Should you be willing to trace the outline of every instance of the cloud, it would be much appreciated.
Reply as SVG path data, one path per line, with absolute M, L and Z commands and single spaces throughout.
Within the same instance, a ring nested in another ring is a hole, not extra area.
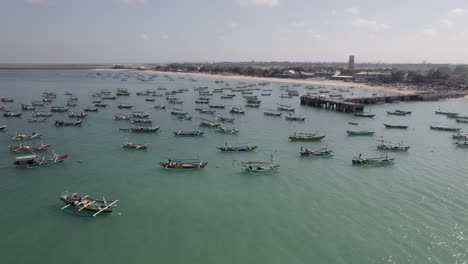
M 230 29 L 234 29 L 237 28 L 238 24 L 237 26 L 237 23 L 233 22 L 230 23 L 226 26 Z
M 438 24 L 440 28 L 445 29 L 452 27 L 453 23 L 452 21 L 445 19 L 441 19 L 443 20 L 439 20 Z
M 332 9 L 331 14 L 333 15 L 331 16 L 336 16 L 337 12 L 337 10 L 336 9 Z
M 139 36 L 144 40 L 149 40 L 149 36 L 146 34 L 144 33 Z
M 360 14 L 360 9 L 356 7 L 353 7 L 349 8 L 345 11 L 351 14 L 356 15 Z
M 378 22 L 372 20 L 368 20 L 363 18 L 357 18 L 351 23 L 355 26 L 361 27 L 377 31 L 381 30 L 385 30 L 390 28 L 390 25 L 382 23 L 378 23 Z
M 220 41 L 224 41 L 225 40 L 225 36 L 223 35 L 219 35 L 218 38 Z
M 44 4 L 48 3 L 48 0 L 24 0 L 25 3 L 30 4 Z
M 423 35 L 430 37 L 434 37 L 438 34 L 437 33 L 434 29 L 430 28 L 426 28 L 428 29 L 424 29 L 422 32 Z
M 165 33 L 161 35 L 161 39 L 165 40 L 169 39 L 169 38 L 168 34 Z
M 466 10 L 465 9 L 457 8 L 452 10 L 451 9 L 451 13 L 455 15 L 462 15 L 466 13 Z
M 131 4 L 131 5 L 138 4 L 142 4 L 146 3 L 146 0 L 122 0 L 124 3 Z
M 280 2 L 280 0 L 238 0 L 238 3 L 242 6 L 259 6 L 274 7 L 279 6 Z

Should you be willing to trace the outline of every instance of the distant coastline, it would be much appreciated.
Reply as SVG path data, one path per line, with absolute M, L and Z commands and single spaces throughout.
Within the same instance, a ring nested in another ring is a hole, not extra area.
M 112 65 L 94 64 L 0 64 L 0 69 L 22 69 L 26 70 L 31 69 L 38 69 L 36 70 L 42 69 L 46 70 L 51 69 L 57 70 L 62 69 L 73 69 L 82 70 L 86 69 L 90 70 L 95 69 L 112 69 Z

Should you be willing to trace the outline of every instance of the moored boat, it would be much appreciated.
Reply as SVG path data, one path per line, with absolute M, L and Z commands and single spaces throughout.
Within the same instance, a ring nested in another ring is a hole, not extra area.
M 282 116 L 282 113 L 281 112 L 265 111 L 264 114 L 265 116 L 269 116 L 280 117 Z
M 227 128 L 223 126 L 219 126 L 219 127 L 215 129 L 215 132 L 219 133 L 228 134 L 237 134 L 240 130 L 233 128 Z
M 78 126 L 82 124 L 82 120 L 78 119 L 78 120 L 71 121 L 57 120 L 55 122 L 55 126 Z
M 70 118 L 85 118 L 88 114 L 84 112 L 75 112 L 71 111 L 73 112 L 69 112 L 69 114 L 68 114 Z
M 365 157 L 360 154 L 358 155 L 360 156 L 352 158 L 352 164 L 355 165 L 371 165 L 378 166 L 393 165 L 394 163 L 394 158 L 388 158 L 388 156 L 382 157 L 369 158 Z
M 8 146 L 8 149 L 12 152 L 36 152 L 46 150 L 50 148 L 50 144 L 46 144 L 42 143 L 39 145 L 32 146 L 30 145 L 20 144 L 17 146 Z
M 225 123 L 233 123 L 235 119 L 236 118 L 231 118 L 218 116 L 217 119 L 217 121 Z
M 52 150 L 53 154 L 52 156 L 39 156 L 35 154 L 32 155 L 16 157 L 14 162 L 13 165 L 16 166 L 30 167 L 45 166 L 53 165 L 57 163 L 62 162 L 68 158 L 68 154 L 61 155 L 55 154 Z
M 396 110 L 391 111 L 387 111 L 387 114 L 391 115 L 395 115 L 404 116 L 409 115 L 413 112 L 409 111 L 404 111 L 396 109 Z
M 367 113 L 361 112 L 363 113 L 355 113 L 354 116 L 361 117 L 372 118 L 376 115 L 375 114 Z
M 194 131 L 190 131 L 178 130 L 180 131 L 176 131 L 172 133 L 176 136 L 200 136 L 204 134 L 204 132 L 202 131 L 197 131 L 199 130 Z
M 131 130 L 133 132 L 156 132 L 161 128 L 159 127 L 148 127 L 142 126 L 138 126 L 136 127 L 132 127 Z
M 115 120 L 130 120 L 131 117 L 129 115 L 123 114 L 117 113 L 119 114 L 115 114 L 114 117 Z
M 119 200 L 111 200 L 107 201 L 103 196 L 102 200 L 89 197 L 88 195 L 82 197 L 77 195 L 77 193 L 63 192 L 60 196 L 60 200 L 66 204 L 66 205 L 60 209 L 65 212 L 76 216 L 85 217 L 95 217 L 101 213 L 111 213 L 115 208 Z M 91 212 L 94 214 L 82 214 L 83 210 Z M 74 209 L 74 211 L 69 211 L 70 207 Z
M 303 156 L 307 156 L 321 158 L 326 158 L 331 157 L 334 155 L 332 150 L 328 149 L 327 147 L 325 148 L 318 149 L 314 150 L 310 150 L 307 148 L 305 148 L 301 147 L 300 151 L 300 155 Z
M 167 162 L 161 162 L 159 163 L 163 168 L 168 169 L 200 169 L 205 167 L 209 163 L 198 159 L 172 159 L 168 158 Z
M 124 143 L 120 146 L 123 148 L 132 149 L 136 149 L 140 150 L 147 149 L 147 144 L 138 144 L 128 141 L 128 139 L 126 138 Z
M 379 140 L 382 142 L 376 146 L 378 150 L 391 151 L 397 151 L 404 152 L 409 150 L 410 146 L 404 146 L 401 144 L 394 144 L 390 142 L 389 141 L 386 145 L 384 140 Z
M 289 139 L 292 141 L 318 141 L 322 140 L 325 136 L 326 135 L 319 135 L 316 133 L 304 133 L 294 132 L 293 134 L 289 136 Z
M 134 106 L 133 105 L 123 104 L 119 104 L 117 107 L 120 109 L 130 109 Z
M 52 106 L 50 112 L 68 112 L 68 108 L 61 106 Z
M 23 140 L 37 139 L 41 137 L 42 135 L 38 133 L 32 132 L 32 134 L 31 135 L 23 134 L 19 133 L 9 139 L 14 140 L 20 141 Z
M 225 143 L 222 147 L 218 147 L 219 150 L 227 152 L 242 151 L 251 151 L 257 149 L 257 146 L 253 145 L 254 146 L 249 145 L 245 145 L 237 146 L 230 145 L 227 143 Z
M 374 134 L 376 132 L 368 130 L 354 131 L 347 130 L 346 132 L 348 135 L 355 136 L 369 136 Z
M 409 127 L 406 125 L 395 125 L 389 124 L 385 124 L 383 125 L 387 128 L 402 129 L 406 129 Z
M 292 114 L 289 114 L 285 116 L 285 119 L 289 121 L 305 121 L 306 118 L 305 117 L 290 115 Z
M 461 128 L 450 127 L 440 126 L 432 126 L 431 124 L 430 129 L 434 130 L 443 131 L 456 132 L 461 130 Z
M 22 113 L 20 112 L 16 112 L 6 111 L 8 112 L 4 112 L 3 115 L 5 117 L 21 117 L 22 115 Z

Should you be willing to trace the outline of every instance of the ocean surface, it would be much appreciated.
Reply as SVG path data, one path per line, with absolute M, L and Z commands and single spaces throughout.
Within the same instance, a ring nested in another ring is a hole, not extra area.
M 216 115 L 199 114 L 193 108 L 206 106 L 193 103 L 198 94 L 193 87 L 207 86 L 212 90 L 216 88 L 260 83 L 243 79 L 214 82 L 223 79 L 145 72 L 132 73 L 83 70 L 0 70 L 0 97 L 12 97 L 16 102 L 0 104 L 21 111 L 20 105 L 40 98 L 45 90 L 57 92 L 57 100 L 42 109 L 49 110 L 51 105 L 65 105 L 67 91 L 78 97 L 76 111 L 91 103 L 93 93 L 103 89 L 127 88 L 133 94 L 128 97 L 119 97 L 97 113 L 90 112 L 81 127 L 54 127 L 53 120 L 68 118 L 66 113 L 57 113 L 46 123 L 27 123 L 32 113 L 24 111 L 23 118 L 0 118 L 0 125 L 7 124 L 7 130 L 0 133 L 0 196 L 1 206 L 0 229 L 1 263 L 204 263 L 279 263 L 466 263 L 468 259 L 468 243 L 465 237 L 468 225 L 468 148 L 457 148 L 449 132 L 429 130 L 431 124 L 457 126 L 468 132 L 468 124 L 456 124 L 454 120 L 433 113 L 437 108 L 468 115 L 468 99 L 375 105 L 365 108 L 377 116 L 371 119 L 299 105 L 299 97 L 280 98 L 280 82 L 257 88 L 273 90 L 271 96 L 260 96 L 261 109 L 247 108 L 240 92 L 233 100 L 222 100 L 216 92 L 212 97 L 212 103 L 240 106 L 247 111 L 245 115 L 231 115 L 228 110 L 218 109 Z M 15 156 L 6 146 L 17 144 L 8 138 L 17 133 L 34 132 L 43 134 L 43 142 L 51 144 L 57 153 L 71 155 L 64 163 L 32 169 L 12 167 Z M 113 213 L 92 218 L 80 218 L 62 212 L 59 194 L 65 190 L 121 201 Z M 351 159 L 361 153 L 370 157 L 387 155 L 375 148 L 381 137 L 395 143 L 402 142 L 412 147 L 407 153 L 388 153 L 396 159 L 393 166 L 365 168 L 351 165 Z M 116 109 L 119 103 L 134 104 L 134 111 L 147 111 L 160 131 L 154 134 L 140 134 L 117 131 L 131 126 L 130 121 L 116 121 L 112 118 L 115 113 L 132 111 Z M 235 118 L 235 127 L 240 130 L 239 135 L 223 135 L 199 126 L 199 117 L 211 119 L 218 115 Z M 244 173 L 238 162 L 252 160 L 270 160 L 271 153 L 280 167 L 279 173 L 268 175 L 253 175 Z M 209 163 L 205 169 L 186 171 L 168 171 L 157 164 L 167 158 L 199 158 Z M 153 90 L 163 86 L 169 91 L 184 88 L 190 90 L 176 96 L 185 102 L 181 105 L 169 105 L 163 97 L 156 97 L 156 102 L 146 102 L 144 96 L 135 96 L 138 91 Z M 264 116 L 262 108 L 275 109 L 278 103 L 292 105 L 298 114 L 307 118 L 305 122 L 291 122 L 281 118 Z M 336 155 L 327 159 L 300 158 L 299 151 L 301 146 L 312 148 L 329 147 Z M 287 137 L 294 132 L 318 132 L 327 136 L 320 142 L 290 142 Z M 246 153 L 223 153 L 215 148 L 225 143 L 258 145 L 258 150 Z M 137 143 L 149 143 L 149 149 L 142 151 L 124 150 L 120 146 L 126 138 Z M 180 129 L 205 131 L 205 136 L 194 138 L 177 138 L 171 133 Z M 182 108 L 195 117 L 192 121 L 175 120 L 169 110 L 173 108 Z M 371 129 L 377 133 L 371 137 L 350 137 L 345 130 Z M 397 108 L 414 112 L 404 117 L 387 115 L 385 111 Z M 386 129 L 382 123 L 409 124 L 408 130 Z M 370 95 L 376 91 L 354 89 L 348 92 L 349 96 Z M 288 86 L 304 95 L 307 91 L 303 87 Z M 154 104 L 166 104 L 167 110 L 153 109 Z M 351 126 L 347 122 L 358 122 L 359 126 Z

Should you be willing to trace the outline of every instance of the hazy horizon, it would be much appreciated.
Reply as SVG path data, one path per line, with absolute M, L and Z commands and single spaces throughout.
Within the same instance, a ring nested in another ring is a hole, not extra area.
M 0 64 L 93 64 L 195 62 L 242 62 L 254 60 L 259 62 L 282 61 L 307 62 L 346 62 L 349 54 L 356 54 L 356 63 L 420 63 L 424 61 L 435 64 L 468 64 L 468 53 L 463 52 L 468 41 L 468 3 L 464 1 L 450 0 L 442 2 L 411 1 L 377 2 L 368 0 L 346 1 L 333 0 L 325 2 L 301 0 L 226 0 L 222 1 L 206 0 L 193 1 L 187 0 L 164 1 L 150 0 L 103 0 L 99 1 L 85 0 L 80 1 L 60 0 L 5 0 L 0 3 L 0 33 L 4 38 L 0 44 Z

